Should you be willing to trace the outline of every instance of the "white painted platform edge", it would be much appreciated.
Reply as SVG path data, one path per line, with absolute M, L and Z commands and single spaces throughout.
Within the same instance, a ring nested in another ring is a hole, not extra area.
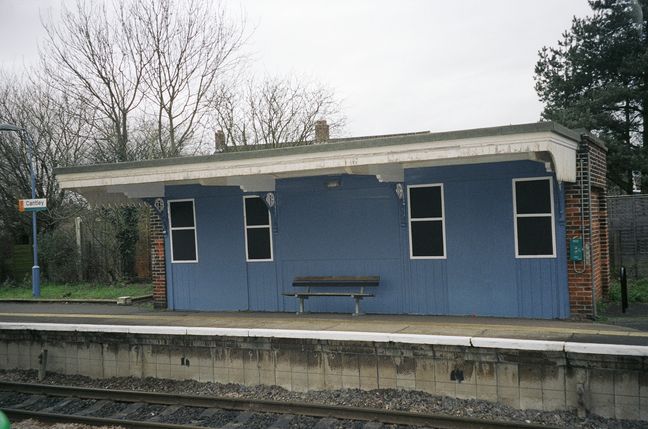
M 549 351 L 564 351 L 565 342 L 557 341 L 536 340 L 520 339 L 497 338 L 481 337 L 472 337 L 471 340 L 472 346 L 483 348 L 496 348 L 509 349 L 526 350 Z
M 572 353 L 585 353 L 589 354 L 612 355 L 639 356 L 648 356 L 648 347 L 644 346 L 608 344 L 588 343 L 583 343 L 565 342 L 565 352 Z
M 369 332 L 272 329 L 258 329 L 201 327 L 126 325 L 38 323 L 0 322 L 0 330 L 27 330 L 77 332 L 119 333 L 136 334 L 183 335 L 276 338 L 307 339 L 322 340 L 397 343 L 442 345 L 519 350 L 550 351 L 574 353 L 608 355 L 648 356 L 648 346 L 605 344 L 500 338 L 436 335 Z

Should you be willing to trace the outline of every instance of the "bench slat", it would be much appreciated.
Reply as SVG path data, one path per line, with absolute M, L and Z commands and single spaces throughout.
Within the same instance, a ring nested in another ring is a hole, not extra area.
M 374 297 L 374 294 L 358 293 L 349 293 L 327 292 L 306 292 L 302 293 L 298 292 L 296 293 L 282 293 L 282 295 L 287 296 L 299 297 L 300 296 L 329 296 L 350 297 Z
M 360 301 L 366 297 L 374 297 L 373 294 L 364 293 L 364 287 L 378 287 L 380 280 L 380 276 L 300 276 L 293 279 L 293 287 L 307 288 L 307 291 L 301 291 L 286 293 L 282 293 L 282 295 L 296 297 L 299 301 L 299 314 L 304 313 L 304 301 L 310 297 L 351 297 L 355 302 L 355 308 L 354 315 L 360 315 Z M 359 288 L 358 292 L 353 291 L 341 292 L 311 292 L 311 288 L 318 288 L 321 287 L 341 287 L 348 288 L 352 287 Z
M 379 285 L 380 280 L 380 276 L 310 276 L 308 277 L 296 277 L 293 282 L 293 287 L 319 286 L 324 287 L 339 287 L 362 286 L 366 286 L 375 287 Z

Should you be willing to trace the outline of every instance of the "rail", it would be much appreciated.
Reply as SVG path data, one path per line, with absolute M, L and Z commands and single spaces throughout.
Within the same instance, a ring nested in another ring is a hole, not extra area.
M 550 428 L 549 426 L 530 423 L 497 421 L 436 414 L 425 414 L 401 411 L 295 402 L 200 396 L 180 394 L 88 388 L 71 386 L 58 386 L 24 383 L 0 382 L 0 392 L 21 393 L 36 396 L 35 400 L 30 401 L 32 406 L 40 400 L 51 397 L 60 397 L 69 402 L 75 400 L 95 400 L 110 403 L 122 403 L 190 407 L 211 410 L 215 409 L 242 412 L 303 416 L 344 420 L 369 421 L 391 424 L 440 428 L 484 429 L 523 428 L 531 429 Z M 184 424 L 137 420 L 107 416 L 101 417 L 71 413 L 58 413 L 50 400 L 46 408 L 34 410 L 20 408 L 26 401 L 5 408 L 0 397 L 0 407 L 12 418 L 32 418 L 54 422 L 69 422 L 102 425 L 119 425 L 124 427 L 139 428 L 193 429 L 205 427 L 192 420 Z

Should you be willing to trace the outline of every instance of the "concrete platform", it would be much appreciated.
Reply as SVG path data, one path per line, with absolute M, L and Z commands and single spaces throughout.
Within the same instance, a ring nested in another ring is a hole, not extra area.
M 64 374 L 77 374 L 97 378 L 128 376 L 256 385 L 275 385 L 296 391 L 349 388 L 371 389 L 382 388 L 414 389 L 438 395 L 495 401 L 521 409 L 559 410 L 576 408 L 606 417 L 648 421 L 648 332 L 617 326 L 588 322 L 470 317 L 401 316 L 328 314 L 164 312 L 134 306 L 39 304 L 0 304 L 0 369 L 40 369 L 42 353 L 47 350 L 47 370 Z
M 309 314 L 297 315 L 288 313 L 216 312 L 175 312 L 154 310 L 136 306 L 127 307 L 114 305 L 72 304 L 34 304 L 0 303 L 0 322 L 73 324 L 172 327 L 195 327 L 256 330 L 260 329 L 271 330 L 376 333 L 400 335 L 420 335 L 515 339 L 619 345 L 648 346 L 648 332 L 620 326 L 593 322 L 586 322 L 479 317 L 392 315 L 364 315 L 359 317 L 343 314 Z

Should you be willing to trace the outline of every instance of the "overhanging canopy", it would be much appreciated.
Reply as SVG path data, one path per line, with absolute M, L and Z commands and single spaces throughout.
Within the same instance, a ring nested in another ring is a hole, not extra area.
M 147 197 L 164 197 L 165 185 L 198 184 L 206 186 L 238 186 L 247 192 L 274 191 L 275 179 L 321 175 L 344 174 L 375 175 L 380 181 L 395 182 L 403 181 L 403 169 L 432 166 L 484 163 L 517 160 L 532 160 L 546 163 L 547 171 L 554 171 L 559 181 L 574 182 L 576 178 L 576 154 L 581 137 L 578 133 L 551 122 L 527 124 L 440 133 L 421 133 L 332 140 L 328 143 L 262 150 L 221 153 L 215 155 L 61 168 L 56 171 L 61 188 L 76 190 L 94 203 L 116 203 Z

